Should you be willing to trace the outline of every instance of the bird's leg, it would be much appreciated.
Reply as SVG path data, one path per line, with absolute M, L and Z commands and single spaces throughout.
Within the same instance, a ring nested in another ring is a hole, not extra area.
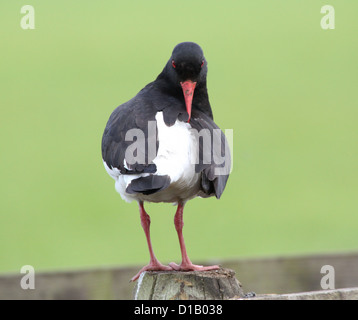
M 175 270 L 188 271 L 202 271 L 215 270 L 220 268 L 220 267 L 216 265 L 212 266 L 206 266 L 194 265 L 190 260 L 187 254 L 187 253 L 183 236 L 182 230 L 184 225 L 183 218 L 183 214 L 184 204 L 182 203 L 178 203 L 178 205 L 174 220 L 175 227 L 178 235 L 181 252 L 182 257 L 182 261 L 180 265 L 174 264 L 176 263 L 172 263 L 168 264 Z
M 141 224 L 144 230 L 149 250 L 150 257 L 150 261 L 148 265 L 145 266 L 130 280 L 133 281 L 137 280 L 142 272 L 147 271 L 163 271 L 172 270 L 172 268 L 171 267 L 162 265 L 157 259 L 154 254 L 151 242 L 150 235 L 150 217 L 146 212 L 142 201 L 140 201 L 139 204 L 140 214 Z

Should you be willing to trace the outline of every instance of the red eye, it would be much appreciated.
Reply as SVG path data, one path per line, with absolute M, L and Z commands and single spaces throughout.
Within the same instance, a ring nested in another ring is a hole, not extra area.
M 205 62 L 203 59 L 201 66 L 202 68 Z
M 177 68 L 176 67 L 174 60 L 172 60 L 172 64 L 173 68 Z

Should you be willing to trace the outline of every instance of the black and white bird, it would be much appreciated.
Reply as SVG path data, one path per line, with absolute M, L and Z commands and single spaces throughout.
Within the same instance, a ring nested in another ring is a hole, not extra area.
M 111 115 L 105 128 L 102 140 L 102 156 L 105 168 L 110 176 L 115 180 L 115 188 L 125 201 L 138 201 L 141 221 L 146 237 L 150 255 L 150 262 L 131 279 L 136 280 L 144 270 L 195 270 L 202 271 L 218 269 L 218 266 L 199 266 L 192 263 L 187 254 L 182 232 L 183 226 L 183 209 L 186 202 L 195 197 L 220 197 L 224 190 L 230 171 L 230 154 L 225 136 L 214 122 L 208 96 L 206 79 L 207 75 L 207 62 L 200 46 L 192 42 L 182 42 L 175 47 L 170 58 L 156 80 L 148 84 L 132 99 L 116 108 Z M 175 227 L 178 234 L 182 258 L 181 264 L 170 263 L 167 267 L 160 263 L 153 252 L 150 236 L 150 218 L 144 208 L 144 202 L 161 202 L 178 204 L 174 220 Z

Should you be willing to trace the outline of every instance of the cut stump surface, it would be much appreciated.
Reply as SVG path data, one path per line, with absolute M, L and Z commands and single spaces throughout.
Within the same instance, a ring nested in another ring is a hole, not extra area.
M 235 271 L 228 269 L 222 268 L 218 270 L 206 271 L 202 272 L 194 271 L 185 272 L 181 271 L 151 271 L 143 272 L 138 280 L 134 290 L 134 294 L 133 298 L 136 300 L 223 300 L 230 299 L 234 297 L 244 297 L 244 295 L 241 284 L 235 277 Z

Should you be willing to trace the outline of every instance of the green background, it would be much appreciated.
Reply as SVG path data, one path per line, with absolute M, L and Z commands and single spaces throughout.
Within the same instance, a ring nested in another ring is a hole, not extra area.
M 0 3 L 0 108 L 0 162 L 0 272 L 18 272 L 23 265 L 30 264 L 37 270 L 48 270 L 97 266 L 145 264 L 148 260 L 148 253 L 136 203 L 126 204 L 114 190 L 114 182 L 103 169 L 100 150 L 101 137 L 109 115 L 116 106 L 128 100 L 159 74 L 176 44 L 183 41 L 194 41 L 202 46 L 209 64 L 208 87 L 215 118 L 220 127 L 234 130 L 234 168 L 222 199 L 196 199 L 189 202 L 184 213 L 184 233 L 190 258 L 195 262 L 212 259 L 358 250 L 358 128 L 358 62 L 358 4 L 356 0 L 334 1 L 291 0 L 249 1 L 57 1 L 32 0 L 28 2 L 35 7 L 35 30 L 23 30 L 20 26 L 22 1 L 7 0 Z M 180 261 L 180 252 L 173 221 L 175 207 L 168 204 L 150 204 L 146 207 L 152 219 L 152 236 L 154 249 L 161 262 Z M 333 4 L 336 14 L 336 30 L 323 30 L 320 25 L 322 5 Z

